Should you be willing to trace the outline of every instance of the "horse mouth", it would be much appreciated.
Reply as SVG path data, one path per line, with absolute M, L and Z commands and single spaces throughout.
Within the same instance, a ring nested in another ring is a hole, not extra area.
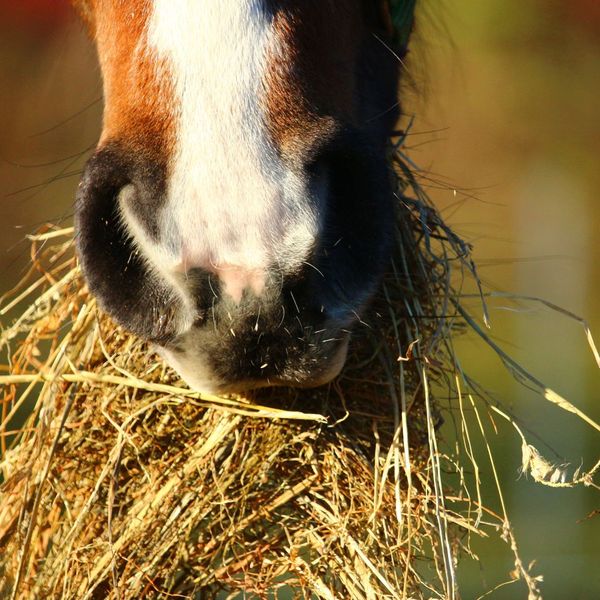
M 232 361 L 225 367 L 229 370 L 225 373 L 201 346 L 194 352 L 182 348 L 156 347 L 157 351 L 162 357 L 178 374 L 189 387 L 201 393 L 218 394 L 240 394 L 250 390 L 271 387 L 292 387 L 305 389 L 318 387 L 327 384 L 337 377 L 342 370 L 346 360 L 350 338 L 350 333 L 346 331 L 336 343 L 335 349 L 325 354 L 309 353 L 285 364 L 273 365 L 266 362 L 256 366 L 252 373 L 242 369 L 239 374 L 232 372 L 231 365 L 236 363 Z M 224 349 L 224 354 L 229 355 L 228 350 Z

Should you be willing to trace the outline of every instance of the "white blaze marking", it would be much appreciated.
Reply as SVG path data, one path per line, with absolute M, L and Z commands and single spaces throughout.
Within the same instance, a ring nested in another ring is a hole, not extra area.
M 159 222 L 163 241 L 159 249 L 140 237 L 139 228 L 131 227 L 144 252 L 160 271 L 174 282 L 173 272 L 199 267 L 223 276 L 226 290 L 237 300 L 246 286 L 260 293 L 269 267 L 277 264 L 286 271 L 296 268 L 302 263 L 317 233 L 318 218 L 309 201 L 305 181 L 284 167 L 268 135 L 261 100 L 264 95 L 264 72 L 268 54 L 277 51 L 278 44 L 260 0 L 153 0 L 153 11 L 148 28 L 148 49 L 169 62 L 178 111 L 176 118 L 176 147 L 170 168 L 167 204 L 161 211 Z

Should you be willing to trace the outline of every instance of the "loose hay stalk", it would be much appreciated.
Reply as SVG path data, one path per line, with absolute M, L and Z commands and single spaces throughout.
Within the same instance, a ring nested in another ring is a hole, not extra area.
M 469 536 L 501 532 L 515 553 L 515 578 L 525 581 L 531 599 L 539 597 L 538 583 L 521 561 L 506 511 L 498 516 L 482 505 L 479 472 L 464 406 L 467 398 L 485 439 L 480 411 L 487 408 L 458 367 L 451 345 L 452 330 L 476 323 L 461 306 L 452 271 L 475 273 L 467 247 L 443 222 L 422 193 L 397 148 L 398 184 L 397 243 L 393 266 L 369 315 L 355 337 L 347 369 L 335 384 L 313 391 L 275 389 L 243 397 L 219 397 L 189 391 L 146 345 L 114 325 L 89 296 L 72 251 L 72 229 L 50 229 L 32 237 L 32 267 L 24 281 L 5 297 L 0 317 L 27 300 L 30 304 L 12 324 L 1 332 L 0 347 L 6 358 L 0 437 L 2 449 L 0 503 L 0 596 L 10 598 L 199 598 L 243 591 L 263 598 L 286 587 L 303 598 L 457 598 L 455 567 L 460 552 L 469 553 Z M 431 389 L 432 380 L 458 398 L 464 452 L 451 457 L 438 449 L 440 410 Z M 449 470 L 461 476 L 455 490 L 448 489 L 442 474 Z M 577 473 L 570 484 L 591 484 L 596 467 L 586 474 Z M 469 467 L 475 474 L 474 491 L 466 484 L 464 474 Z M 16 416 L 29 413 L 19 430 L 10 432 Z M 523 436 L 529 463 L 538 460 Z M 552 483 L 557 475 L 548 471 L 539 478 Z

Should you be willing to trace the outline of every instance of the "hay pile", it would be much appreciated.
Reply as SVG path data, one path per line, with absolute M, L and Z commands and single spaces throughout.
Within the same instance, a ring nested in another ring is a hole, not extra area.
M 398 184 L 397 242 L 393 264 L 381 292 L 354 337 L 348 365 L 336 383 L 316 390 L 271 389 L 245 397 L 218 397 L 192 392 L 153 354 L 152 349 L 113 324 L 88 293 L 73 255 L 72 230 L 50 228 L 33 237 L 31 270 L 25 280 L 3 300 L 2 315 L 18 304 L 29 303 L 12 325 L 1 332 L 0 345 L 4 358 L 0 473 L 0 598 L 233 598 L 242 590 L 247 597 L 390 598 L 456 598 L 455 565 L 471 534 L 484 535 L 483 525 L 503 534 L 515 552 L 515 578 L 526 582 L 531 598 L 539 597 L 537 583 L 520 561 L 506 513 L 498 516 L 481 506 L 479 490 L 468 490 L 462 475 L 452 491 L 442 481 L 443 470 L 463 474 L 462 457 L 444 455 L 436 445 L 441 412 L 431 391 L 433 380 L 464 409 L 451 344 L 452 330 L 465 324 L 451 269 L 473 271 L 467 246 L 449 230 L 423 196 L 397 150 Z M 477 467 L 463 432 L 470 467 Z M 16 416 L 25 414 L 25 423 L 13 431 Z

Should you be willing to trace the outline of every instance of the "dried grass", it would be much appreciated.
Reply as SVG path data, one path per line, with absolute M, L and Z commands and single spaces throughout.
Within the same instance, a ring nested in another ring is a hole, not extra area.
M 398 147 L 394 157 L 398 170 L 398 224 L 393 269 L 354 340 L 348 366 L 334 384 L 315 390 L 272 389 L 244 397 L 217 397 L 190 391 L 143 343 L 114 325 L 98 308 L 84 285 L 73 253 L 72 230 L 50 228 L 32 237 L 32 267 L 24 281 L 4 298 L 0 315 L 29 302 L 10 326 L 1 331 L 0 345 L 4 358 L 0 469 L 4 482 L 0 490 L 0 596 L 4 598 L 201 598 L 245 592 L 247 597 L 276 597 L 284 590 L 303 598 L 458 598 L 455 569 L 459 556 L 470 553 L 470 536 L 502 535 L 516 555 L 512 581 L 524 581 L 531 599 L 540 598 L 539 581 L 520 560 L 481 414 L 491 411 L 458 365 L 452 349 L 452 332 L 469 326 L 485 337 L 476 320 L 461 306 L 457 284 L 464 273 L 475 275 L 468 248 L 446 225 L 424 197 Z M 549 463 L 523 438 L 524 467 L 535 479 L 554 485 L 592 484 L 596 469 L 569 478 Z M 461 442 L 453 456 L 439 449 L 440 408 L 431 389 L 436 386 L 454 398 Z M 481 505 L 480 468 L 472 439 L 480 433 L 487 442 L 489 464 L 495 475 L 502 512 L 498 515 Z M 528 373 L 509 362 L 509 368 L 533 385 Z M 23 425 L 11 432 L 16 415 L 28 414 Z M 447 472 L 457 473 L 453 490 L 446 483 Z M 473 430 L 464 412 L 474 413 L 478 429 Z M 466 471 L 473 473 L 474 485 L 466 484 Z

